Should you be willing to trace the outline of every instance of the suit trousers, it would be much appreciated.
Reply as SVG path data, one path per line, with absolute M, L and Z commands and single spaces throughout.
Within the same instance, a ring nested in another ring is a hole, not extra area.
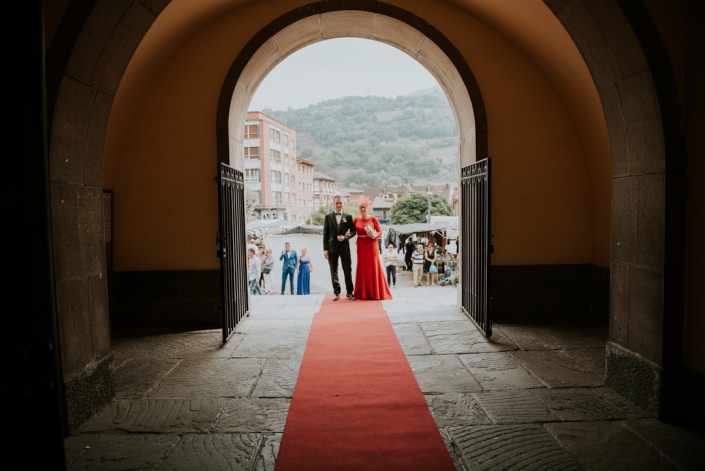
M 334 294 L 339 295 L 341 292 L 341 286 L 339 280 L 338 272 L 339 260 L 341 261 L 344 276 L 346 291 L 347 295 L 352 295 L 354 291 L 353 281 L 352 277 L 351 260 L 350 248 L 348 244 L 343 245 L 341 244 L 336 252 L 329 252 L 328 260 L 329 264 Z
M 286 290 L 286 285 L 287 277 L 289 277 L 290 288 L 290 292 L 293 296 L 294 292 L 294 270 L 287 269 L 282 271 L 282 275 L 281 292 L 282 296 Z

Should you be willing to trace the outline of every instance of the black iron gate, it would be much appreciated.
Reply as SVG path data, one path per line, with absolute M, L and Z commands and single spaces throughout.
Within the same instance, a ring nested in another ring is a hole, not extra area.
M 461 265 L 462 307 L 469 316 L 488 338 L 492 335 L 491 301 L 489 295 L 489 278 L 490 256 L 492 250 L 490 229 L 490 160 L 487 158 L 461 169 L 461 206 L 462 210 L 461 219 Z
M 239 321 L 248 314 L 249 308 L 248 287 L 246 270 L 247 264 L 245 248 L 245 206 L 243 173 L 230 167 L 224 163 L 220 163 L 219 176 L 219 230 L 217 236 L 218 252 L 221 268 L 221 316 L 223 343 L 227 342 Z

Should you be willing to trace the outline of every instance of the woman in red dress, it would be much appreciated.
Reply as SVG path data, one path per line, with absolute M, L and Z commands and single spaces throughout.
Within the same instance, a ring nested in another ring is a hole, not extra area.
M 354 223 L 358 237 L 356 238 L 357 256 L 356 275 L 354 286 L 354 298 L 359 299 L 382 300 L 392 299 L 392 297 L 380 259 L 378 240 L 382 235 L 381 227 L 376 217 L 367 215 L 367 211 L 372 202 L 364 196 L 360 202 L 360 217 L 354 219 Z

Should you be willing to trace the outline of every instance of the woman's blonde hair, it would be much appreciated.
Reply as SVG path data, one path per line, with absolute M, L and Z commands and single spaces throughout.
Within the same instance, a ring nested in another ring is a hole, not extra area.
M 370 207 L 372 203 L 370 199 L 368 197 L 364 196 L 362 196 L 360 200 L 360 206 L 364 206 L 364 207 L 368 208 Z

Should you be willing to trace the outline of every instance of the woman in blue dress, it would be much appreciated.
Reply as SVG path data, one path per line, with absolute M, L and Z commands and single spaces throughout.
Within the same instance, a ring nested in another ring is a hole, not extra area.
M 306 248 L 303 248 L 300 255 L 299 260 L 297 283 L 297 295 L 306 295 L 310 294 L 310 279 L 313 268 L 312 263 Z

